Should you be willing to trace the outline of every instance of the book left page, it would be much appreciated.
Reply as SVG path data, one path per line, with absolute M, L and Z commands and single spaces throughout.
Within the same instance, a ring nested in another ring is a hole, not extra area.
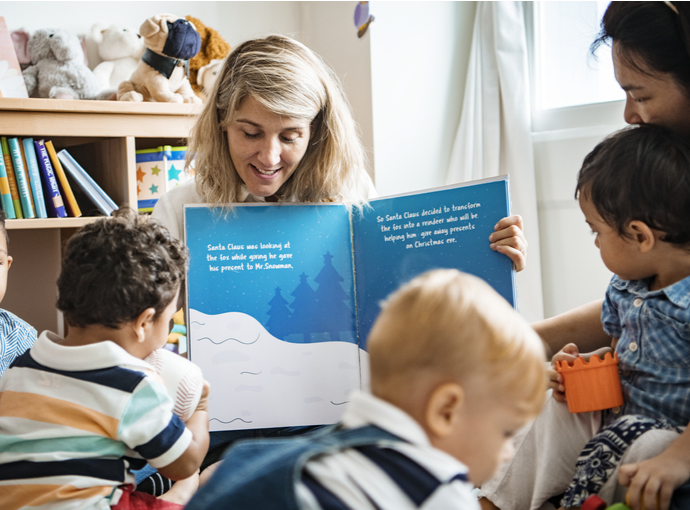
M 212 389 L 209 405 L 210 430 L 231 430 L 326 424 L 338 421 L 351 390 L 360 388 L 360 355 L 356 335 L 351 234 L 349 212 L 345 206 L 332 204 L 307 205 L 291 204 L 247 204 L 235 206 L 227 215 L 222 210 L 198 206 L 185 206 L 185 235 L 191 258 L 187 280 L 189 358 L 200 366 Z

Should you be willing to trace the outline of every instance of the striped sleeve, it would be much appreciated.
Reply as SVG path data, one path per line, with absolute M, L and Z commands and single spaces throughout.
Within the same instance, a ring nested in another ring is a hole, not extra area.
M 120 421 L 118 432 L 118 438 L 148 461 L 150 465 L 156 468 L 165 467 L 179 458 L 191 443 L 192 435 L 178 416 L 172 413 L 173 403 L 165 388 L 151 377 L 144 377 L 132 394 L 126 405 Z

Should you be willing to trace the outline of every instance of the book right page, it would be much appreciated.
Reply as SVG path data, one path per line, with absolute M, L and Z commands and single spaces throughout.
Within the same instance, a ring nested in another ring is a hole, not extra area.
M 376 198 L 359 213 L 353 212 L 353 236 L 358 332 L 361 349 L 366 349 L 366 338 L 380 309 L 379 303 L 402 284 L 425 271 L 437 268 L 456 268 L 484 279 L 515 308 L 516 306 L 514 271 L 509 258 L 490 249 L 489 236 L 500 219 L 510 215 L 508 176 L 493 178 L 410 194 Z

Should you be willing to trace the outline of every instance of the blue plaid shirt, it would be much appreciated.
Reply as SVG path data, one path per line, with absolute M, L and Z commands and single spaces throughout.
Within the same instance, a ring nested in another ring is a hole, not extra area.
M 27 323 L 12 313 L 0 308 L 0 376 L 5 372 L 11 363 L 33 345 L 37 337 L 37 333 L 35 329 Z
M 690 421 L 690 276 L 661 290 L 650 291 L 645 280 L 625 281 L 614 275 L 607 290 L 606 297 L 602 310 L 602 323 L 607 334 L 619 339 L 616 349 L 619 359 L 619 369 L 625 403 L 621 414 L 637 414 L 655 418 L 662 418 L 675 425 L 687 426 Z

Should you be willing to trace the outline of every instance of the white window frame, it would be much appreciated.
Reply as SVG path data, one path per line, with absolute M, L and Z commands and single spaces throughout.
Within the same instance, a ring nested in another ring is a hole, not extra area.
M 619 128 L 623 122 L 624 100 L 606 102 L 551 109 L 537 109 L 538 102 L 536 96 L 536 83 L 535 46 L 536 42 L 535 23 L 536 11 L 539 7 L 537 2 L 527 2 L 523 3 L 524 7 L 530 77 L 532 121 L 532 133 L 538 133 L 567 130 L 584 131 L 593 134 L 587 129 L 595 127 L 603 133 L 609 133 Z

